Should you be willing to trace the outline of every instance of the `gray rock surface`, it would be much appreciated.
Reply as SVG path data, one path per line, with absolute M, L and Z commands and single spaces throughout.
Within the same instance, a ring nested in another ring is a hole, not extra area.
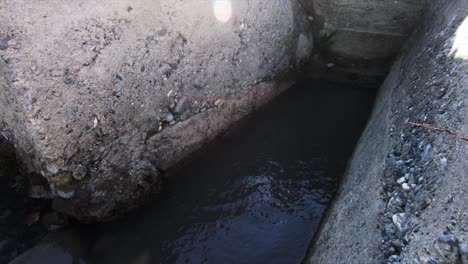
M 312 50 L 313 42 L 306 17 L 296 1 L 270 0 L 162 1 L 78 1 L 48 0 L 39 2 L 27 1 L 0 1 L 0 39 L 9 41 L 0 50 L 0 123 L 14 133 L 19 156 L 25 171 L 30 176 L 34 191 L 44 177 L 48 181 L 41 189 L 49 189 L 54 198 L 54 208 L 84 221 L 111 219 L 138 205 L 146 195 L 158 189 L 159 171 L 169 168 L 219 134 L 231 124 L 268 101 L 287 87 L 276 81 L 307 60 Z M 142 163 L 149 164 L 142 174 L 136 173 L 132 165 Z M 214 105 L 219 100 L 223 101 L 223 105 Z
M 356 149 L 335 203 L 328 214 L 327 219 L 314 243 L 315 247 L 307 263 L 462 263 L 466 262 L 466 243 L 468 239 L 468 158 L 468 142 L 460 137 L 468 135 L 468 117 L 465 106 L 468 102 L 468 50 L 466 45 L 468 38 L 468 2 L 464 0 L 445 1 L 435 0 L 430 2 L 430 9 L 395 64 L 381 89 L 370 121 Z M 409 121 L 455 131 L 459 136 L 425 127 L 410 124 Z
M 378 59 L 390 57 L 398 53 L 401 46 L 411 32 L 415 25 L 419 20 L 422 12 L 426 4 L 426 0 L 403 0 L 395 1 L 363 0 L 359 1 L 349 0 L 300 0 L 301 3 L 310 14 L 310 19 L 315 21 L 315 33 L 316 40 L 324 39 L 329 36 L 330 45 L 326 47 L 328 52 L 347 58 L 366 59 Z

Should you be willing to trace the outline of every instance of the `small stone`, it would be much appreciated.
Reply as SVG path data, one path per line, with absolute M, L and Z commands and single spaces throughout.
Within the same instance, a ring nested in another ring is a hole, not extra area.
M 433 145 L 430 144 L 426 145 L 426 146 L 421 158 L 421 161 L 424 161 L 428 156 L 432 148 L 432 146 Z
M 87 172 L 87 171 L 86 167 L 80 164 L 75 168 L 75 169 L 72 175 L 76 180 L 81 180 L 86 176 Z
M 390 241 L 390 243 L 392 246 L 393 247 L 397 250 L 400 251 L 403 249 L 404 245 L 403 243 L 398 240 L 392 240 L 394 241 Z
M 451 244 L 455 242 L 457 240 L 455 236 L 451 235 L 441 235 L 438 239 L 439 242 L 444 243 Z
M 468 244 L 467 244 L 464 242 L 459 242 L 458 248 L 461 258 L 463 264 L 468 264 Z
M 404 183 L 400 186 L 402 186 L 403 190 L 407 191 L 411 190 L 411 188 L 409 184 L 408 183 Z
M 57 195 L 62 198 L 65 199 L 70 199 L 74 197 L 75 193 L 75 192 L 72 188 L 68 187 L 60 187 L 60 188 L 56 190 Z
M 168 122 L 172 122 L 174 119 L 174 117 L 172 113 L 168 113 L 165 118 L 165 121 Z
M 407 182 L 408 178 L 408 174 L 406 175 L 405 176 L 398 179 L 397 182 L 398 184 L 402 184 L 406 182 Z
M 188 99 L 186 97 L 182 97 L 177 104 L 177 105 L 174 110 L 175 113 L 177 114 L 181 114 L 187 110 L 188 106 Z
M 122 81 L 123 80 L 123 76 L 119 73 L 116 73 L 115 77 L 119 80 Z
M 133 7 L 132 6 L 128 6 L 127 8 L 127 12 L 131 12 L 133 9 Z
M 393 223 L 400 232 L 404 229 L 403 225 L 406 217 L 405 213 L 397 213 L 392 216 L 392 221 Z
M 428 207 L 431 203 L 432 201 L 432 199 L 428 198 L 426 198 L 423 202 L 422 200 L 421 207 L 423 209 L 424 209 Z
M 401 259 L 400 256 L 396 255 L 392 255 L 387 259 L 391 262 L 389 263 L 395 263 L 400 262 Z
M 445 167 L 446 165 L 447 167 L 447 162 L 448 164 L 447 159 L 447 158 L 444 157 L 440 159 L 440 161 L 441 165 Z
M 156 40 L 156 37 L 153 35 L 148 35 L 146 38 L 147 41 L 152 41 Z
M 50 174 L 54 175 L 58 173 L 59 171 L 57 167 L 53 166 L 47 166 L 47 170 Z
M 4 49 L 8 48 L 9 44 L 9 40 L 4 38 L 0 38 L 0 50 L 4 50 Z
M 224 102 L 224 100 L 219 99 L 215 101 L 215 106 L 220 107 Z
M 167 34 L 167 30 L 165 29 L 161 29 L 156 32 L 158 36 L 163 36 Z
M 329 69 L 333 68 L 334 66 L 335 68 L 335 64 L 330 62 L 326 64 L 326 67 Z

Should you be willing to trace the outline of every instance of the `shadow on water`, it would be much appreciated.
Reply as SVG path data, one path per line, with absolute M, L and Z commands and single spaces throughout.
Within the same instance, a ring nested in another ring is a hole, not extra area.
M 158 199 L 132 215 L 118 222 L 88 226 L 82 226 L 58 235 L 74 241 L 71 249 L 63 249 L 73 253 L 74 263 L 299 263 L 306 253 L 308 245 L 318 227 L 325 210 L 337 188 L 339 178 L 365 125 L 373 103 L 375 91 L 344 86 L 323 82 L 309 80 L 301 82 L 242 123 L 240 127 L 202 153 L 170 177 Z M 53 263 L 53 256 L 48 255 L 46 263 Z M 64 247 L 68 243 L 59 243 Z

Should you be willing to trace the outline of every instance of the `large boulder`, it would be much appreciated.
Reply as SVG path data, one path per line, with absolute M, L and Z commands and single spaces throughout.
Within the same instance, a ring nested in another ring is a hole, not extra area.
M 289 84 L 276 81 L 308 59 L 313 43 L 306 17 L 296 1 L 273 0 L 153 1 L 142 0 L 124 1 L 75 1 L 55 0 L 35 1 L 7 0 L 0 3 L 0 122 L 15 135 L 16 150 L 24 172 L 31 179 L 30 193 L 32 197 L 54 199 L 54 208 L 84 221 L 111 219 L 137 206 L 144 197 L 158 188 L 162 171 L 168 169 L 227 129 L 230 125 L 266 102 L 286 88 Z

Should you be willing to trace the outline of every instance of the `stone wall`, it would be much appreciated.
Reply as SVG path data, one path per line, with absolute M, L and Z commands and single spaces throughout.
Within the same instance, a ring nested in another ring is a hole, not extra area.
M 358 1 L 350 0 L 299 0 L 303 7 L 307 10 L 313 29 L 315 43 L 314 56 L 307 70 L 308 74 L 315 77 L 357 83 L 362 86 L 369 86 L 374 87 L 380 85 L 387 74 L 394 58 L 400 50 L 403 44 L 421 17 L 426 4 L 426 0 L 405 0 L 397 1 L 363 0 Z
M 214 138 L 240 118 L 250 113 L 289 86 L 277 81 L 307 60 L 312 50 L 313 41 L 305 16 L 296 1 L 271 0 L 241 1 L 218 0 L 194 1 L 78 1 L 48 0 L 39 2 L 29 1 L 0 1 L 0 51 L 2 72 L 1 77 L 0 103 L 1 121 L 14 133 L 20 161 L 24 171 L 31 179 L 30 195 L 39 198 L 54 198 L 54 208 L 85 221 L 110 219 L 138 205 L 145 196 L 159 188 L 161 173 Z
M 389 75 L 381 88 L 371 119 L 356 149 L 338 195 L 315 242 L 308 263 L 468 263 L 467 243 L 468 239 L 468 177 L 468 160 L 466 156 L 468 152 L 468 117 L 466 108 L 468 101 L 468 53 L 466 48 L 468 39 L 468 2 L 463 0 L 433 0 L 424 19 L 393 66 Z M 409 122 L 431 126 L 423 127 Z

